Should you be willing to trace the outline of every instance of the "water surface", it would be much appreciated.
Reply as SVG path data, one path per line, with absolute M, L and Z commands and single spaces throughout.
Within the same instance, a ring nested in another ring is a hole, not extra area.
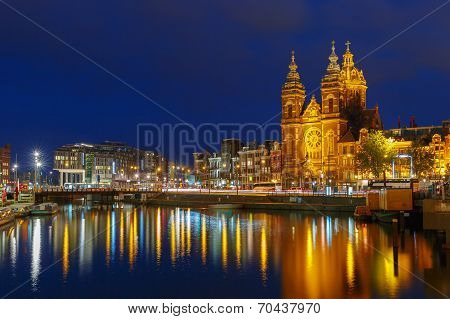
M 54 216 L 36 217 L 21 220 L 10 226 L 0 228 L 0 296 L 11 298 L 435 298 L 450 294 L 450 277 L 449 254 L 438 250 L 441 240 L 435 233 L 406 232 L 397 253 L 393 250 L 390 226 L 357 223 L 349 216 L 325 216 L 319 213 L 268 212 L 258 211 L 201 211 L 193 209 L 163 208 L 117 204 L 109 206 L 63 206 L 60 213 Z

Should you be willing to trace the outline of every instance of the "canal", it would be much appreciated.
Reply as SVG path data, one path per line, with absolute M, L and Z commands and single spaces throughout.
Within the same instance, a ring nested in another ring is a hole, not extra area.
M 27 218 L 0 229 L 0 297 L 15 298 L 441 298 L 450 294 L 450 254 L 439 249 L 442 238 L 435 233 L 406 231 L 396 253 L 392 246 L 391 227 L 373 223 L 365 224 L 355 222 L 351 216 L 326 216 L 320 213 L 269 212 L 259 211 L 205 211 L 194 209 L 163 208 L 117 204 L 106 206 L 62 206 L 58 215 Z

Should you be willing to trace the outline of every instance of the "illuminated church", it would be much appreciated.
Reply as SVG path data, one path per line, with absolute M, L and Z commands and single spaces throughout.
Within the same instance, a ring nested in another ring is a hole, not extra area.
M 339 63 L 333 40 L 329 62 L 321 82 L 320 101 L 313 95 L 306 101 L 307 93 L 300 76 L 293 51 L 286 80 L 282 87 L 281 99 L 282 103 L 282 118 L 281 123 L 283 155 L 282 163 L 283 167 L 283 184 L 288 187 L 297 186 L 310 186 L 327 184 L 336 185 L 342 185 L 355 179 L 355 148 L 359 139 L 364 137 L 369 129 L 383 129 L 377 106 L 372 109 L 366 108 L 366 98 L 367 84 L 363 72 L 355 66 L 353 55 L 350 49 L 350 42 L 347 41 L 342 63 Z M 355 132 L 350 123 L 353 112 L 360 114 L 360 126 Z

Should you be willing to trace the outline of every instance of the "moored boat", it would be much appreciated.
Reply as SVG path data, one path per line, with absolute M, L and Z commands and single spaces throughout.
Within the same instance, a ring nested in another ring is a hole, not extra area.
M 215 209 L 239 209 L 244 207 L 242 206 L 244 205 L 240 204 L 224 203 L 222 204 L 216 204 L 208 205 L 208 208 Z
M 11 209 L 7 208 L 5 208 L 0 210 L 0 226 L 2 226 L 10 223 L 14 221 L 14 214 L 13 214 Z
M 55 203 L 43 203 L 35 206 L 31 209 L 31 215 L 49 215 L 56 214 L 59 210 L 59 208 L 57 204 Z
M 356 220 L 363 221 L 372 221 L 373 217 L 372 213 L 369 208 L 370 207 L 364 206 L 357 206 L 354 213 L 354 217 Z
M 393 218 L 394 219 L 398 219 L 400 215 L 400 213 L 395 211 L 379 211 L 375 212 L 375 217 L 377 221 L 384 223 L 392 223 Z

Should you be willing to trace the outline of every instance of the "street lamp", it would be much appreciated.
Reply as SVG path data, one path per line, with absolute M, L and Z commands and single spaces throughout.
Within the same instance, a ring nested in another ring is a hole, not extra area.
M 17 163 L 16 165 L 15 163 L 13 167 L 14 177 L 14 182 L 17 183 L 17 177 L 18 171 L 17 173 L 18 167 Z
M 34 157 L 35 170 L 34 183 L 34 187 L 35 191 L 37 189 L 38 181 L 38 171 L 42 164 L 39 160 L 40 154 L 36 149 L 33 153 Z
M 36 166 L 35 169 L 35 188 L 37 188 L 39 183 L 38 178 L 37 180 L 38 176 L 40 176 L 40 171 L 39 173 L 40 168 L 42 165 L 42 163 L 38 161 L 36 161 L 35 166 Z
M 236 164 L 235 181 L 236 179 L 235 187 L 236 185 L 236 195 L 239 195 L 239 181 L 240 173 L 239 175 L 240 165 L 238 164 Z

